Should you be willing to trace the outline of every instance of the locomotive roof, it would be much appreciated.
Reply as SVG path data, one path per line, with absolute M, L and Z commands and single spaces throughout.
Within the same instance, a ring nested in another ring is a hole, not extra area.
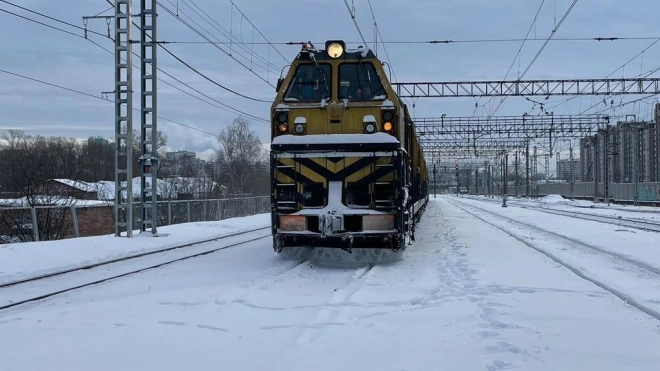
M 338 60 L 339 61 L 357 61 L 360 57 L 361 59 L 372 58 L 377 58 L 371 49 L 366 48 L 350 49 L 346 49 L 343 54 L 337 58 L 333 58 L 329 56 L 325 49 L 311 48 L 304 49 L 299 52 L 295 60 L 298 61 L 305 60 L 309 60 L 309 54 L 313 54 L 317 61 L 317 62 Z

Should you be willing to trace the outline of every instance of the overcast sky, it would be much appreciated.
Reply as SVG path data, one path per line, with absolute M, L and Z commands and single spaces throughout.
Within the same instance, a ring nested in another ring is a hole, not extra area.
M 158 39 L 174 42 L 165 46 L 186 62 L 223 86 L 255 99 L 271 101 L 275 94 L 273 86 L 282 68 L 297 54 L 300 46 L 276 45 L 277 50 L 267 45 L 248 45 L 251 41 L 263 43 L 265 38 L 251 28 L 250 21 L 272 43 L 310 40 L 321 47 L 326 39 L 344 39 L 354 48 L 360 39 L 343 0 L 234 0 L 235 7 L 227 0 L 159 0 L 170 9 L 181 17 L 213 40 L 225 42 L 230 39 L 221 33 L 231 30 L 234 36 L 247 44 L 231 46 L 235 60 L 228 56 L 229 46 L 179 42 L 204 42 L 201 37 L 159 6 Z M 413 1 L 371 0 L 383 41 L 470 40 L 524 38 L 542 0 L 417 0 Z M 0 11 L 0 69 L 100 96 L 102 91 L 114 90 L 114 56 L 85 39 L 57 31 Z M 81 138 L 92 136 L 114 137 L 114 107 L 112 103 L 48 86 L 0 72 L 0 132 L 10 128 L 20 128 L 33 135 L 52 135 Z M 381 44 L 377 55 L 391 63 L 398 82 L 427 81 L 502 80 L 522 42 L 505 42 L 438 44 L 386 44 L 387 58 Z M 526 75 L 524 79 L 604 78 L 656 40 L 622 40 L 618 41 L 551 41 Z M 657 27 L 660 2 L 656 0 L 580 0 L 555 34 L 555 38 L 628 37 L 660 37 Z M 159 82 L 159 116 L 215 134 L 239 115 L 236 111 L 219 109 Z M 233 94 L 204 79 L 161 50 L 158 54 L 160 68 L 219 102 L 261 118 L 268 118 L 269 103 L 256 102 Z M 515 80 L 522 73 L 571 4 L 573 0 L 546 0 L 529 37 L 543 40 L 526 42 L 508 77 Z M 105 0 L 11 0 L 17 4 L 82 27 L 82 17 L 98 14 L 110 7 Z M 500 98 L 480 98 L 475 112 L 475 98 L 419 98 L 413 116 L 427 117 L 488 114 Z M 217 145 L 214 136 L 161 120 L 158 127 L 168 135 L 170 149 L 195 151 L 205 158 Z M 631 77 L 659 66 L 660 41 L 612 76 Z M 557 114 L 578 114 L 602 99 L 589 97 L 568 100 L 564 97 L 550 97 L 545 108 Z M 366 0 L 355 0 L 356 18 L 369 47 L 373 47 L 374 31 L 372 15 Z M 495 114 L 504 115 L 538 114 L 539 108 L 523 97 L 509 97 Z M 637 114 L 649 119 L 655 97 L 606 112 L 613 115 Z M 0 2 L 0 8 L 82 35 L 84 32 Z M 265 144 L 269 141 L 268 123 L 252 119 L 253 126 Z M 88 29 L 104 34 L 108 31 L 104 19 L 89 21 Z M 114 44 L 106 38 L 91 33 L 88 37 L 112 52 Z M 161 72 L 159 77 L 186 91 L 190 90 Z M 139 93 L 139 70 L 134 68 L 134 89 Z M 615 97 L 616 107 L 622 101 L 637 99 L 642 96 Z M 217 23 L 212 24 L 202 19 L 200 8 Z M 140 114 L 134 113 L 134 127 L 139 128 Z M 134 107 L 139 108 L 139 94 L 135 94 Z M 139 1 L 134 0 L 134 12 L 139 12 Z M 139 39 L 139 31 L 134 28 L 134 39 Z M 544 97 L 530 97 L 541 102 Z M 594 108 L 586 113 L 599 113 Z

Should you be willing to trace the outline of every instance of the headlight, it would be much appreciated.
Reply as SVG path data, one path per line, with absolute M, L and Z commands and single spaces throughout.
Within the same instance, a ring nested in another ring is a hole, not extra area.
M 372 123 L 368 123 L 365 127 L 367 133 L 373 133 L 375 130 L 375 125 Z
M 296 123 L 295 128 L 296 133 L 301 134 L 304 132 L 304 125 L 302 124 L 297 124 Z
M 340 43 L 334 42 L 327 46 L 327 50 L 326 51 L 329 56 L 333 58 L 339 58 L 343 53 L 343 47 Z

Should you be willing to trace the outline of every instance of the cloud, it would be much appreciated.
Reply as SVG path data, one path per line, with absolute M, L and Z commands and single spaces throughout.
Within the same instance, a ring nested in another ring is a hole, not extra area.
M 430 0 L 410 2 L 380 0 L 372 3 L 384 41 L 454 40 L 459 42 L 447 44 L 393 43 L 378 46 L 378 55 L 390 63 L 399 81 L 503 80 L 521 45 L 520 41 L 482 43 L 460 42 L 479 39 L 524 38 L 540 2 L 527 0 L 487 1 L 468 0 L 445 2 Z M 213 21 L 204 20 L 189 7 L 190 1 L 180 1 L 178 11 L 181 18 L 193 17 L 192 25 L 213 40 L 229 42 L 226 32 L 245 42 L 265 42 L 264 35 L 272 42 L 312 41 L 319 46 L 329 39 L 344 39 L 353 47 L 360 38 L 343 2 L 329 2 L 316 0 L 277 2 L 261 0 L 235 2 L 261 33 L 254 32 L 250 24 L 229 1 L 195 0 Z M 100 96 L 114 87 L 114 57 L 85 39 L 68 35 L 0 12 L 0 34 L 12 36 L 0 39 L 3 56 L 0 68 Z M 254 98 L 270 101 L 276 94 L 272 86 L 299 49 L 300 45 L 270 45 L 210 44 L 159 6 L 159 39 L 170 42 L 164 46 L 195 68 L 223 86 Z M 0 129 L 21 128 L 29 134 L 56 135 L 80 138 L 95 136 L 114 137 L 114 108 L 112 103 L 0 73 Z M 621 40 L 617 41 L 551 41 L 524 78 L 530 79 L 603 78 L 653 42 L 649 40 Z M 158 81 L 158 115 L 209 133 L 204 133 L 162 120 L 158 127 L 168 135 L 170 148 L 209 154 L 217 148 L 216 135 L 240 114 L 205 97 L 196 99 Z M 635 1 L 635 6 L 608 0 L 581 0 L 574 8 L 554 37 L 624 37 L 653 36 L 660 3 L 650 0 Z M 161 69 L 218 101 L 259 118 L 269 118 L 270 104 L 245 99 L 208 81 L 159 49 L 157 55 Z M 508 77 L 513 80 L 524 70 L 573 0 L 556 0 L 545 4 L 530 35 L 531 40 L 526 42 Z M 422 117 L 485 114 L 500 99 L 420 98 L 415 101 L 414 115 Z M 82 16 L 97 14 L 108 7 L 104 1 L 69 0 L 66 7 L 53 0 L 28 0 L 20 4 L 82 27 Z M 612 77 L 632 76 L 655 67 L 660 51 L 660 42 Z M 578 113 L 599 99 L 588 96 L 567 101 L 564 97 L 551 97 L 548 103 L 556 102 L 556 114 Z M 374 38 L 371 12 L 366 2 L 355 2 L 356 18 L 370 47 Z M 534 104 L 522 98 L 509 97 L 496 114 L 515 115 L 533 111 Z M 253 127 L 266 146 L 269 140 L 269 126 L 263 122 L 252 119 Z M 140 108 L 140 71 L 137 67 L 133 70 L 134 108 Z M 102 18 L 88 22 L 88 29 L 105 34 L 107 27 Z M 88 37 L 112 52 L 113 44 L 107 38 L 92 34 Z M 630 105 L 618 111 L 620 115 L 646 112 L 645 107 Z M 53 24 L 41 17 L 1 4 L 3 9 Z M 194 95 L 199 95 L 159 71 L 157 76 Z M 133 126 L 139 129 L 140 113 L 134 111 Z M 162 1 L 163 5 L 177 12 L 176 2 Z M 78 35 L 83 31 L 56 24 Z M 627 95 L 622 102 L 639 98 Z M 139 38 L 139 31 L 134 29 L 133 38 Z

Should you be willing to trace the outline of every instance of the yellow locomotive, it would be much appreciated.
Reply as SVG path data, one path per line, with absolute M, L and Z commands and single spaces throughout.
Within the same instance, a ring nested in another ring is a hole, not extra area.
M 270 158 L 271 176 L 272 228 L 275 251 L 279 253 L 288 247 L 336 247 L 350 252 L 352 248 L 390 249 L 395 252 L 404 250 L 414 239 L 415 226 L 428 203 L 428 171 L 415 129 L 407 108 L 390 85 L 381 61 L 367 48 L 348 50 L 342 40 L 327 41 L 323 50 L 317 49 L 310 43 L 305 44 L 291 64 L 287 75 L 277 81 L 276 98 L 271 108 L 271 147 Z

